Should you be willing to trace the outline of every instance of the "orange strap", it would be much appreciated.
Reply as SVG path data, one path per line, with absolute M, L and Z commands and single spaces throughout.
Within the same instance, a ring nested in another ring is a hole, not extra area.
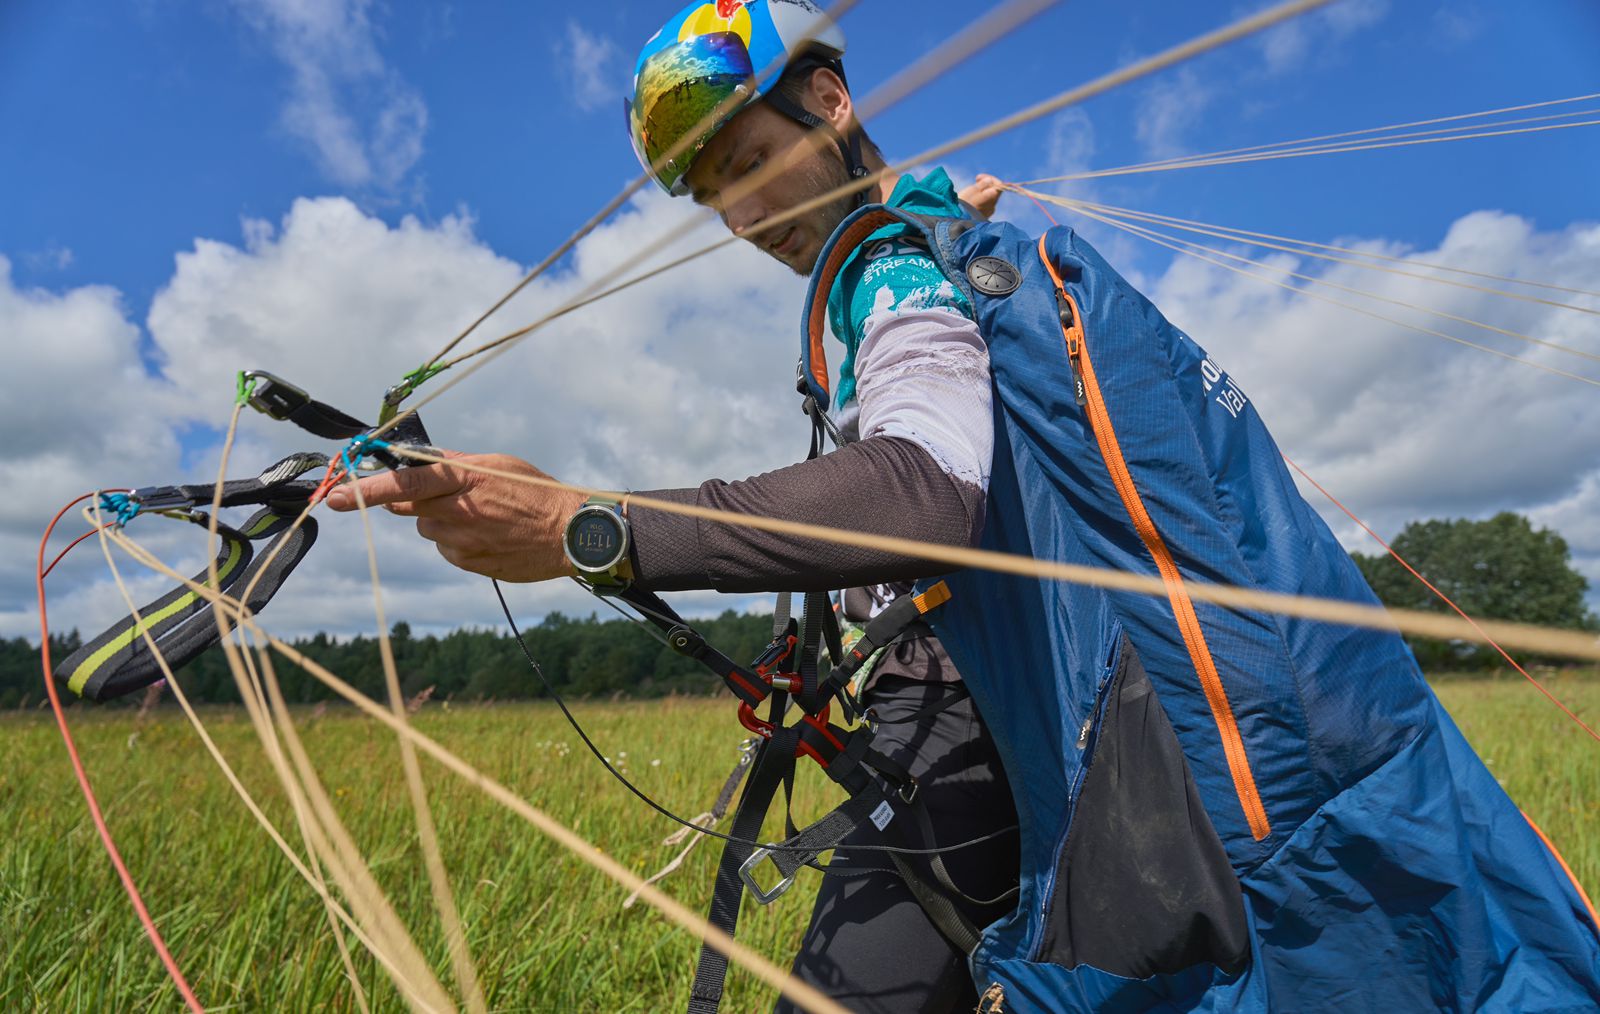
M 831 391 L 827 366 L 825 341 L 827 300 L 837 275 L 850 255 L 874 232 L 882 227 L 902 221 L 893 214 L 881 208 L 866 213 L 852 223 L 833 243 L 824 262 L 816 270 L 812 289 L 814 296 L 808 312 L 807 330 L 810 352 L 809 358 L 811 375 L 818 388 L 826 393 Z

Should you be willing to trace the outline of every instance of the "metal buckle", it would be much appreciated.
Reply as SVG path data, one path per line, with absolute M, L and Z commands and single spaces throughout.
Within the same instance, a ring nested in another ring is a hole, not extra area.
M 246 382 L 255 381 L 255 386 L 247 400 L 250 406 L 274 419 L 285 420 L 296 410 L 308 404 L 311 399 L 305 391 L 275 375 L 263 370 L 246 370 L 243 375 Z
M 764 906 L 769 904 L 784 894 L 793 885 L 794 873 L 787 877 L 774 886 L 770 891 L 764 891 L 755 880 L 753 872 L 760 864 L 771 856 L 772 850 L 766 847 L 759 847 L 740 865 L 739 874 L 746 887 L 757 902 Z

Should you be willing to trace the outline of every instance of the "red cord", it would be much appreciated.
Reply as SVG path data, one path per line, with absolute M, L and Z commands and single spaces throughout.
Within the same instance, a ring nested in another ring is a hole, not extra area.
M 50 636 L 46 608 L 45 577 L 55 564 L 44 566 L 46 547 L 56 525 L 71 508 L 97 494 L 91 493 L 79 497 L 61 509 L 48 525 L 41 540 L 38 554 L 37 587 L 41 627 L 41 652 L 45 687 L 79 783 L 99 835 L 146 932 L 175 985 L 191 1011 L 203 1014 L 204 1010 L 174 960 L 152 919 L 115 844 L 97 801 L 71 735 L 55 684 L 50 649 Z M 74 546 L 83 541 L 87 534 L 77 540 L 56 558 L 57 563 Z
M 1482 629 L 1478 622 L 1422 575 L 1375 532 L 1291 459 L 1284 455 L 1284 460 L 1382 547 L 1414 577 L 1467 622 L 1519 673 L 1595 740 L 1600 742 L 1600 735 L 1573 712 L 1510 656 L 1508 652 Z

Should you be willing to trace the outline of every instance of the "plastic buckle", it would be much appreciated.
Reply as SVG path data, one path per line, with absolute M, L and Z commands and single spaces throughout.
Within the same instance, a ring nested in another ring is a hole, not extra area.
M 792 633 L 775 638 L 752 664 L 752 668 L 757 674 L 771 683 L 770 677 L 775 674 L 779 665 L 791 657 L 798 640 L 797 636 Z
M 309 403 L 311 399 L 305 391 L 269 372 L 261 370 L 249 370 L 242 372 L 245 382 L 256 381 L 247 401 L 250 406 L 274 419 L 285 420 L 294 412 Z
M 772 849 L 765 847 L 759 847 L 739 866 L 739 874 L 747 889 L 758 903 L 765 906 L 782 896 L 793 884 L 795 875 L 792 874 L 780 881 L 771 890 L 763 890 L 754 878 L 754 870 L 772 855 Z

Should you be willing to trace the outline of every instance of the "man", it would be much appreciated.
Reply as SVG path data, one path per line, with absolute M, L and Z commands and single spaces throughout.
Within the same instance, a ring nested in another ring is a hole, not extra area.
M 919 248 L 886 238 L 850 269 L 831 295 L 829 315 L 847 350 L 836 421 L 845 445 L 834 453 L 741 482 L 644 493 L 665 500 L 958 545 L 971 544 L 981 530 L 992 443 L 990 385 L 985 347 L 969 304 Z M 782 57 L 786 72 L 761 84 L 752 100 L 653 175 L 663 187 L 717 211 L 728 228 L 802 275 L 809 274 L 826 239 L 863 198 L 935 216 L 989 215 L 1000 193 L 997 181 L 985 176 L 959 195 L 942 169 L 919 180 L 881 178 L 864 197 L 840 196 L 773 229 L 764 222 L 887 166 L 858 122 L 840 62 L 845 40 L 809 3 L 752 1 L 687 7 L 644 49 L 630 115 L 636 149 L 647 168 L 682 137 L 662 125 L 696 123 L 710 105 L 684 90 L 707 76 L 704 60 L 727 59 L 741 74 Z M 1004 771 L 970 698 L 921 722 L 900 721 L 959 691 L 960 676 L 931 630 L 895 643 L 875 665 L 861 698 L 881 723 L 873 745 L 911 771 L 940 845 L 991 837 L 943 857 L 955 885 L 984 904 L 956 903 L 980 927 L 1011 911 L 1017 878 L 1016 837 L 1002 833 L 1017 822 Z M 825 877 L 794 972 L 856 1011 L 971 1011 L 978 1002 L 963 953 L 942 936 L 891 865 L 858 852 L 835 860 L 853 875 Z M 863 621 L 920 578 L 946 569 L 922 560 L 721 525 L 634 507 L 629 511 L 631 581 L 651 592 L 709 588 L 731 592 L 855 588 L 844 600 L 848 617 Z M 362 480 L 365 501 L 417 519 L 417 530 L 457 567 L 505 580 L 534 581 L 574 574 L 562 547 L 563 533 L 584 498 L 445 466 L 398 471 Z M 492 454 L 461 460 L 528 475 L 543 475 L 527 462 Z M 905 844 L 867 824 L 845 843 Z M 354 497 L 340 490 L 328 499 L 335 510 L 354 509 Z
M 648 44 L 636 76 L 632 121 L 637 146 L 663 186 L 714 207 L 731 229 L 813 279 L 801 378 L 814 404 L 835 406 L 840 450 L 748 481 L 659 493 L 664 499 L 919 539 L 1156 578 L 1161 595 L 972 567 L 945 578 L 953 598 L 929 619 L 940 634 L 899 644 L 867 696 L 886 720 L 948 692 L 955 657 L 988 720 L 985 732 L 965 700 L 926 729 L 882 724 L 883 742 L 919 774 L 944 845 L 1017 821 L 1010 840 L 948 854 L 958 889 L 982 898 L 1020 876 L 1020 904 L 968 905 L 968 919 L 988 925 L 967 961 L 990 1010 L 1594 1010 L 1600 1003 L 1600 943 L 1592 906 L 1451 723 L 1397 633 L 1220 606 L 1192 593 L 1203 583 L 1378 605 L 1348 555 L 1300 494 L 1255 407 L 1216 362 L 1070 228 L 1030 237 L 1008 224 L 965 221 L 945 175 L 879 182 L 872 198 L 890 206 L 859 211 L 835 187 L 881 170 L 836 63 L 844 40 L 830 29 L 805 42 L 797 21 L 813 11 L 791 0 L 721 0 L 686 10 Z M 955 1010 L 973 1003 L 958 952 L 942 944 L 890 875 L 826 881 L 797 972 L 859 1010 Z M 593 582 L 637 579 L 649 588 L 812 589 L 875 586 L 879 600 L 940 568 L 875 549 L 833 546 L 637 510 L 632 558 L 582 563 Z M 453 564 L 498 577 L 532 581 L 566 573 L 560 531 L 572 513 L 618 511 L 446 467 L 367 478 L 367 497 L 411 516 Z M 736 116 L 700 137 L 690 135 L 721 95 L 745 101 Z M 824 364 L 823 319 L 847 348 L 836 386 Z M 751 71 L 781 57 L 791 72 L 752 90 Z M 537 475 L 529 464 L 489 457 L 484 463 Z M 821 149 L 804 143 L 806 125 L 821 132 Z

